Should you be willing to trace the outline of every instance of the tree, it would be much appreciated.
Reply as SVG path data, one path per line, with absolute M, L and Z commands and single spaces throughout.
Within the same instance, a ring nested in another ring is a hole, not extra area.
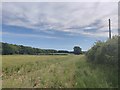
M 81 48 L 79 46 L 75 46 L 73 49 L 74 49 L 74 54 L 78 55 L 82 53 Z

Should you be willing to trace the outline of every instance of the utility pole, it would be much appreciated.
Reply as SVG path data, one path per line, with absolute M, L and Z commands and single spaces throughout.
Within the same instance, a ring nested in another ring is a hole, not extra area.
M 109 39 L 111 39 L 111 20 L 109 18 Z

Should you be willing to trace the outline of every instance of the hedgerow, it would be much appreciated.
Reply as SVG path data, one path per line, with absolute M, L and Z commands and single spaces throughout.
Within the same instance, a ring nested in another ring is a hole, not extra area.
M 117 66 L 118 62 L 118 45 L 119 45 L 120 47 L 120 44 L 118 44 L 118 38 L 120 37 L 118 36 L 113 36 L 112 39 L 108 39 L 108 40 L 104 42 L 100 41 L 97 41 L 93 47 L 89 50 L 88 51 L 86 54 L 87 58 L 88 61 L 91 62 L 99 64 L 102 64 L 115 65 Z

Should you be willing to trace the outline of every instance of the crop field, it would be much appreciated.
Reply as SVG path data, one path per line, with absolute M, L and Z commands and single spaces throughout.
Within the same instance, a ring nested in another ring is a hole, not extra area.
M 2 79 L 3 80 L 2 87 L 5 88 L 101 88 L 114 87 L 118 87 L 118 80 L 117 71 L 115 68 L 102 66 L 100 65 L 93 65 L 90 63 L 86 61 L 86 57 L 83 55 L 3 55 L 2 58 L 2 70 L 3 74 Z

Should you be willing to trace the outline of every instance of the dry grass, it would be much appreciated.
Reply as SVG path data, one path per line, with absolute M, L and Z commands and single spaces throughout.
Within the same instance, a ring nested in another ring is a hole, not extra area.
M 3 88 L 73 88 L 77 87 L 81 88 L 85 88 L 94 87 L 92 88 L 99 87 L 117 87 L 117 74 L 114 69 L 106 67 L 100 66 L 95 66 L 87 62 L 86 63 L 85 56 L 83 55 L 55 55 L 51 56 L 43 55 L 39 56 L 31 55 L 5 55 L 7 56 L 3 56 L 3 69 L 2 67 L 3 73 Z
M 74 87 L 74 76 L 76 68 L 75 63 L 83 56 L 73 56 L 75 55 L 69 56 L 71 55 L 63 56 L 25 56 L 27 55 L 21 56 L 17 56 L 18 55 L 14 56 L 3 56 L 3 72 L 4 76 L 3 77 L 3 87 L 39 87 L 43 88 L 51 87 L 49 88 L 56 87 L 60 87 L 58 88 L 65 87 Z

